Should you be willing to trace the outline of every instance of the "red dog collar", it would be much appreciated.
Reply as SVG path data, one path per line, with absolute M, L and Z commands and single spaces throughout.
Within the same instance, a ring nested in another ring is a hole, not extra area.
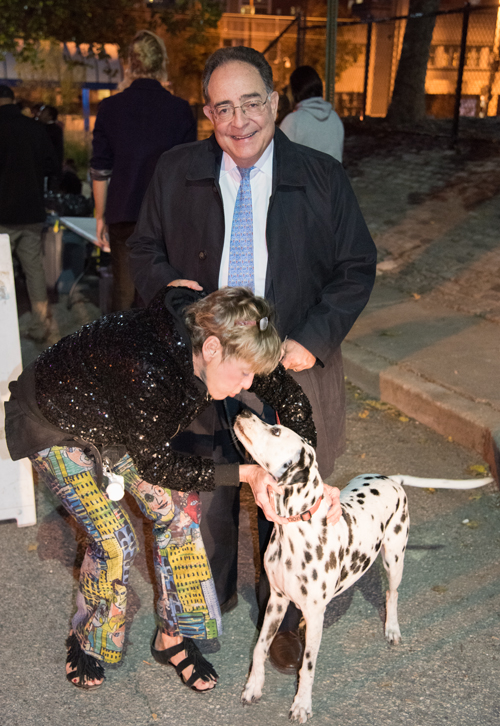
M 303 521 L 309 521 L 314 513 L 316 512 L 320 505 L 325 495 L 321 495 L 315 503 L 311 509 L 298 515 L 291 516 L 286 518 L 288 522 L 294 522 L 302 520 Z

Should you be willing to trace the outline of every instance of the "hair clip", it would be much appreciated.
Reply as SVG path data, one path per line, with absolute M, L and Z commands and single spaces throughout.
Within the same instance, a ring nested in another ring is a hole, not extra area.
M 257 321 L 236 321 L 234 325 L 243 326 L 252 326 L 258 324 L 261 331 L 265 331 L 268 327 L 269 322 L 268 317 L 264 317 Z

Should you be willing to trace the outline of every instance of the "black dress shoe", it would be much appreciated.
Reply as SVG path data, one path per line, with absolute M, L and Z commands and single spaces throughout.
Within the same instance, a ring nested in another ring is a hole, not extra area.
M 301 667 L 303 655 L 303 645 L 300 637 L 297 631 L 281 631 L 276 634 L 271 644 L 269 652 L 269 658 L 270 662 L 275 669 L 284 674 L 295 675 Z
M 237 606 L 238 602 L 238 595 L 235 591 L 230 597 L 230 598 L 220 605 L 220 610 L 222 615 L 226 614 L 232 610 Z
M 221 647 L 220 643 L 217 638 L 212 638 L 210 639 L 196 639 L 195 643 L 199 650 L 203 654 L 211 654 L 216 653 L 220 651 Z

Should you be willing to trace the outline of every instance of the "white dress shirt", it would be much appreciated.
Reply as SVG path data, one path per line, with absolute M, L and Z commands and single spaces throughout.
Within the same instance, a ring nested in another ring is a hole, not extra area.
M 250 174 L 250 181 L 252 197 L 255 295 L 263 297 L 265 292 L 265 285 L 268 257 L 266 237 L 266 225 L 269 202 L 272 191 L 272 176 L 274 139 L 256 163 Z M 232 223 L 237 194 L 240 186 L 241 177 L 236 164 L 227 153 L 223 152 L 219 182 L 223 200 L 225 227 L 224 243 L 219 276 L 219 287 L 225 287 L 228 283 L 229 255 Z

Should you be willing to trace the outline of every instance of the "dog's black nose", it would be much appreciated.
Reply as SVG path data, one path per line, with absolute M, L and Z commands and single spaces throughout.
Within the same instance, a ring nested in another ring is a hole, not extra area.
M 243 409 L 243 410 L 239 415 L 239 417 L 248 418 L 249 418 L 252 416 L 252 412 L 248 409 Z

